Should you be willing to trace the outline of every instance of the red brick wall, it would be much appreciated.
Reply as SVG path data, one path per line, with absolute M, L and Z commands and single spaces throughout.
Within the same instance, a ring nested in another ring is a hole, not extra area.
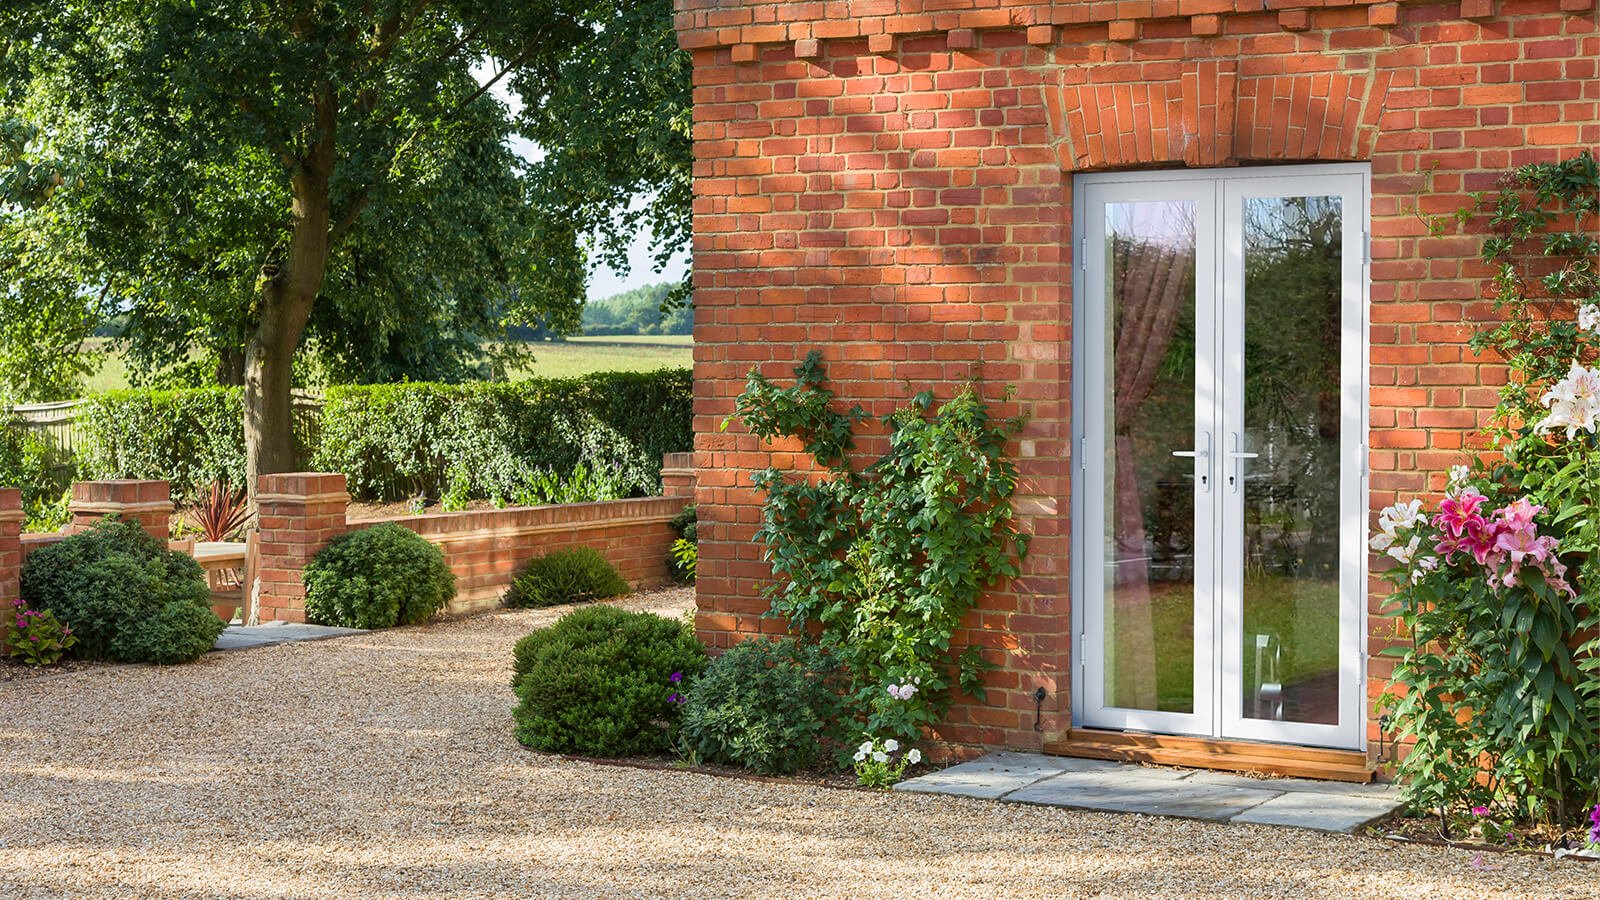
M 701 634 L 720 645 L 778 625 L 762 619 L 761 583 L 771 575 L 751 537 L 760 516 L 751 471 L 794 464 L 793 447 L 765 448 L 737 427 L 718 430 L 752 365 L 783 379 L 809 348 L 821 348 L 840 396 L 880 414 L 927 385 L 946 397 L 961 381 L 980 375 L 995 393 L 1010 382 L 1033 417 L 1018 447 L 1024 524 L 1037 535 L 1024 579 L 987 599 L 961 637 L 1005 650 L 1005 665 L 991 676 L 990 705 L 959 707 L 939 736 L 961 742 L 1031 747 L 1068 726 L 1068 498 L 1071 305 L 1070 175 L 1079 171 L 1333 160 L 1369 160 L 1373 174 L 1371 297 L 1372 508 L 1435 487 L 1492 404 L 1504 369 L 1472 358 L 1464 343 L 1486 312 L 1474 237 L 1432 238 L 1416 214 L 1452 212 L 1509 167 L 1600 146 L 1600 32 L 1593 0 L 1441 3 L 1245 3 L 1229 1 L 999 3 L 935 13 L 910 0 L 828 4 L 679 0 L 680 43 L 694 53 L 696 368 Z M 1049 688 L 1042 733 L 1034 731 L 1031 691 Z M 1388 663 L 1374 661 L 1372 690 L 1381 690 Z
M 0 614 L 11 612 L 10 605 L 19 595 L 19 579 L 23 553 L 20 537 L 24 516 L 22 508 L 20 491 L 15 488 L 0 488 Z
M 630 584 L 641 587 L 657 586 L 669 582 L 668 551 L 678 535 L 669 523 L 688 504 L 686 497 L 660 497 L 549 506 L 398 517 L 386 520 L 405 527 L 440 545 L 457 577 L 458 595 L 449 607 L 452 613 L 496 607 L 518 569 L 532 557 L 581 546 L 591 547 L 607 558 Z M 353 528 L 370 527 L 378 521 L 354 523 Z

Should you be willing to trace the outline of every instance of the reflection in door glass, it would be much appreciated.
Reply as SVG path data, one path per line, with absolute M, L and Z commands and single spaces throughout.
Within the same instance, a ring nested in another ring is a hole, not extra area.
M 1243 479 L 1243 717 L 1302 723 L 1337 724 L 1339 705 L 1339 467 L 1341 392 L 1342 211 L 1339 197 L 1312 196 L 1244 199 L 1245 449 L 1258 455 L 1239 463 Z
M 1194 460 L 1172 455 L 1193 449 L 1195 426 L 1195 204 L 1189 200 L 1106 204 L 1106 292 L 1108 306 L 1104 384 L 1106 482 L 1104 486 L 1105 534 L 1105 704 L 1109 707 L 1187 713 L 1194 711 L 1195 509 Z

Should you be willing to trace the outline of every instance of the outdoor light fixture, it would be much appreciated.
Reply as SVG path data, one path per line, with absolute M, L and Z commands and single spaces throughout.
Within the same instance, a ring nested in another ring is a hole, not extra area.
M 1036 714 L 1033 729 L 1037 732 L 1042 730 L 1041 720 L 1042 712 L 1042 704 L 1048 694 L 1045 686 L 1039 686 L 1033 694 L 1036 706 Z

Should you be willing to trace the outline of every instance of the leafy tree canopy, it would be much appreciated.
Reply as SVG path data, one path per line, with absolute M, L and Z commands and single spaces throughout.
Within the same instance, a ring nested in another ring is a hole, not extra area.
M 617 263 L 637 226 L 652 226 L 665 259 L 688 235 L 688 66 L 672 40 L 670 4 L 545 0 L 484 4 L 454 0 L 23 0 L 0 11 L 0 107 L 39 125 L 52 137 L 46 151 L 70 161 L 84 182 L 43 209 L 9 214 L 11 230 L 62 249 L 17 264 L 47 272 L 78 304 L 127 315 L 126 337 L 137 369 L 153 372 L 203 351 L 224 380 L 244 382 L 253 472 L 293 467 L 288 409 L 295 359 L 309 342 L 334 378 L 358 380 L 461 377 L 485 338 L 516 322 L 575 330 L 591 255 Z M 530 165 L 508 147 L 519 131 L 545 154 Z M 502 87 L 521 97 L 516 110 L 496 99 Z

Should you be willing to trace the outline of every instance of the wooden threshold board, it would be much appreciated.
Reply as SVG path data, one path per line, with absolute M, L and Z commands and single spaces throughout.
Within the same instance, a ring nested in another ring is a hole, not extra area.
M 1363 783 L 1373 781 L 1374 769 L 1364 752 L 1184 736 L 1072 728 L 1064 738 L 1044 744 L 1043 750 L 1046 754 L 1275 775 Z

